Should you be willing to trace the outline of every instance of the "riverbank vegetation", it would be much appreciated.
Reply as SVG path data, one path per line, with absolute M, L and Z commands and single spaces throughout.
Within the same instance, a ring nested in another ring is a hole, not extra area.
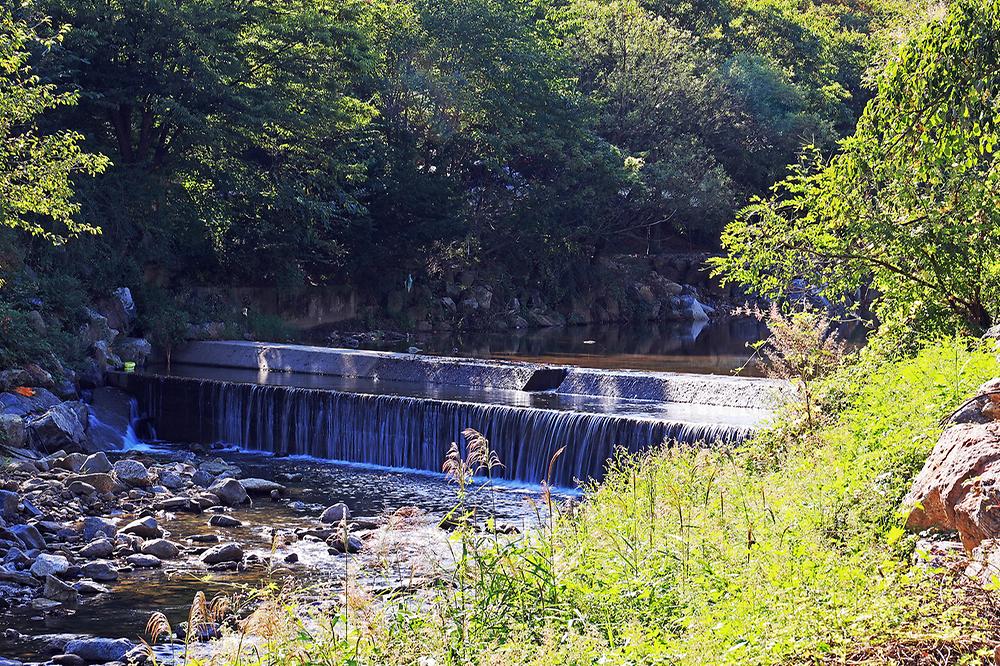
M 927 547 L 902 528 L 901 499 L 942 431 L 941 420 L 1000 369 L 993 349 L 975 340 L 941 340 L 908 359 L 885 362 L 866 352 L 822 382 L 820 422 L 813 428 L 795 411 L 748 445 L 737 449 L 663 448 L 611 461 L 607 480 L 589 487 L 578 506 L 554 508 L 544 496 L 537 499 L 542 528 L 518 538 L 459 530 L 453 537 L 456 560 L 443 568 L 438 583 L 431 589 L 397 598 L 373 597 L 359 586 L 334 611 L 307 612 L 309 593 L 278 592 L 241 626 L 257 633 L 259 656 L 250 658 L 239 627 L 222 643 L 213 663 L 585 664 L 984 663 L 1000 643 L 995 609 L 982 587 L 927 555 Z M 226 656 L 225 645 L 242 651 Z

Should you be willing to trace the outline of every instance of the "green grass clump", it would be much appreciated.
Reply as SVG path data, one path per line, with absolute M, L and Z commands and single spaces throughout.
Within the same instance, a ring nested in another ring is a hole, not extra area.
M 340 622 L 304 613 L 288 602 L 283 638 L 268 638 L 287 663 L 540 664 L 980 663 L 998 638 L 994 625 L 943 572 L 911 565 L 916 538 L 902 530 L 901 500 L 941 432 L 940 420 L 986 380 L 999 374 L 995 353 L 967 340 L 936 343 L 908 359 L 882 363 L 865 357 L 824 381 L 820 391 L 824 414 L 811 428 L 790 416 L 746 446 L 733 450 L 664 448 L 612 460 L 606 481 L 588 488 L 582 504 L 547 523 L 548 503 L 539 503 L 544 529 L 515 540 L 459 532 L 458 563 L 432 591 L 395 600 L 354 600 Z

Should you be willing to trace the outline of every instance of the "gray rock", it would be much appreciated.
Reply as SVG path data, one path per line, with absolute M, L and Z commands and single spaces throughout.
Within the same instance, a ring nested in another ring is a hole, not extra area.
M 87 474 L 109 473 L 114 469 L 106 454 L 102 451 L 93 454 L 87 457 L 80 469 L 80 473 Z
M 122 360 L 113 351 L 110 344 L 105 340 L 100 340 L 93 344 L 92 353 L 99 369 L 103 372 L 110 370 L 120 369 L 122 366 Z
M 23 418 L 15 414 L 0 414 L 0 442 L 4 442 L 8 446 L 16 448 L 24 448 L 26 440 L 26 432 Z
M 209 491 L 217 496 L 224 505 L 233 506 L 243 503 L 249 499 L 246 490 L 240 482 L 234 479 L 228 478 L 216 482 L 209 487 Z
M 192 483 L 203 488 L 209 488 L 215 481 L 215 476 L 207 471 L 199 469 L 192 475 Z
M 69 561 L 61 555 L 41 554 L 34 561 L 30 569 L 32 575 L 38 578 L 43 578 L 48 575 L 58 575 L 66 573 L 69 568 Z
M 170 470 L 164 470 L 159 473 L 159 483 L 167 488 L 171 490 L 177 490 L 185 488 L 187 484 L 186 480 L 181 475 L 174 471 Z
M 325 509 L 320 517 L 320 521 L 327 524 L 339 523 L 346 518 L 349 519 L 350 515 L 350 511 L 346 504 L 342 503 L 337 503 Z
M 239 520 L 223 514 L 216 514 L 211 517 L 208 524 L 211 526 L 227 528 L 233 528 L 242 527 L 243 523 Z
M 215 546 L 205 551 L 201 556 L 201 561 L 210 565 L 226 562 L 238 562 L 242 560 L 243 556 L 243 549 L 239 544 L 233 543 L 228 543 Z
M 79 452 L 75 452 L 54 460 L 52 462 L 52 467 L 67 470 L 74 472 L 79 472 L 87 458 L 87 456 Z
M 94 487 L 100 494 L 110 493 L 114 491 L 116 483 L 113 477 L 106 473 L 95 473 L 91 474 L 84 474 L 72 476 L 66 479 L 66 483 L 79 482 L 87 484 Z
M 357 553 L 362 549 L 363 545 L 360 539 L 352 535 L 348 536 L 346 545 L 341 535 L 335 535 L 326 542 L 335 553 Z
M 111 541 L 105 538 L 101 538 L 93 541 L 79 551 L 80 556 L 87 559 L 105 559 L 111 557 L 114 551 L 114 547 Z
M 187 538 L 192 542 L 197 543 L 219 543 L 220 539 L 218 535 L 214 534 L 195 534 Z
M 87 663 L 84 659 L 76 655 L 68 654 L 63 654 L 61 655 L 57 655 L 51 658 L 51 663 L 60 666 L 83 666 Z
M 109 588 L 96 582 L 84 580 L 76 583 L 73 586 L 80 595 L 91 595 L 102 594 L 110 592 Z
M 96 581 L 105 582 L 110 582 L 118 579 L 118 573 L 117 569 L 111 562 L 104 560 L 95 560 L 84 565 L 81 569 L 83 575 Z
M 40 581 L 29 572 L 25 571 L 17 571 L 0 567 L 0 581 L 5 581 L 14 583 L 18 585 L 29 587 L 38 587 L 41 585 Z
M 201 511 L 201 506 L 185 497 L 173 497 L 157 503 L 155 506 L 157 510 L 172 512 L 193 512 L 197 513 Z
M 147 487 L 151 485 L 149 472 L 145 465 L 138 461 L 129 459 L 124 459 L 116 462 L 113 467 L 115 477 L 122 483 L 131 487 Z
M 160 527 L 155 519 L 151 517 L 146 517 L 133 521 L 120 531 L 127 534 L 134 534 L 141 537 L 150 539 L 163 537 L 163 531 Z
M 143 544 L 140 553 L 147 555 L 152 555 L 160 559 L 173 559 L 177 557 L 180 552 L 178 547 L 169 541 L 161 538 L 148 541 Z
M 123 660 L 126 654 L 135 647 L 133 643 L 125 639 L 91 638 L 75 640 L 68 642 L 65 649 L 66 653 L 76 655 L 89 662 L 96 663 L 104 663 Z
M 136 568 L 158 568 L 162 566 L 161 560 L 155 556 L 147 554 L 134 554 L 125 558 L 127 563 Z
M 40 550 L 46 548 L 46 542 L 37 528 L 31 525 L 15 525 L 9 528 L 9 529 L 22 543 L 27 549 L 35 549 Z
M 86 517 L 83 522 L 83 539 L 90 542 L 99 536 L 103 536 L 112 539 L 117 535 L 118 531 L 117 526 L 110 520 L 99 517 Z
M 152 346 L 150 342 L 143 338 L 127 338 L 118 338 L 113 345 L 113 349 L 118 356 L 124 361 L 130 361 L 134 362 L 139 366 L 145 365 L 148 358 L 152 353 Z
M 51 575 L 46 575 L 44 580 L 43 591 L 43 596 L 48 599 L 72 605 L 78 604 L 78 593 L 76 589 Z
M 97 311 L 107 319 L 109 325 L 120 331 L 126 332 L 130 330 L 137 317 L 137 310 L 130 289 L 126 287 L 118 287 L 108 296 L 99 300 L 96 304 Z
M 7 552 L 3 559 L 3 563 L 12 565 L 19 568 L 30 568 L 31 560 L 19 547 L 11 547 Z
M 18 494 L 10 491 L 0 490 L 0 518 L 8 520 L 13 520 L 17 518 L 19 513 L 20 497 Z
M 72 403 L 59 403 L 41 415 L 30 419 L 26 426 L 29 441 L 33 447 L 40 451 L 48 453 L 61 449 L 70 450 L 79 450 L 86 440 L 86 432 L 85 427 Z
M 95 487 L 78 480 L 72 482 L 67 485 L 67 490 L 75 495 L 79 495 L 88 496 L 96 493 Z
M 275 491 L 283 494 L 287 491 L 287 487 L 275 482 L 258 478 L 249 478 L 238 481 L 249 495 L 268 495 Z

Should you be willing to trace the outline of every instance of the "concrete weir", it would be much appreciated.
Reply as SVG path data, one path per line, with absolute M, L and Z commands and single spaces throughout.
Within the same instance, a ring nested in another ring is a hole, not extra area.
M 307 455 L 334 460 L 437 471 L 450 444 L 461 439 L 461 430 L 471 427 L 485 434 L 503 462 L 502 477 L 537 483 L 549 475 L 549 461 L 558 449 L 566 448 L 553 467 L 551 482 L 568 487 L 579 480 L 602 479 L 606 463 L 618 447 L 634 452 L 660 443 L 734 444 L 744 440 L 769 417 L 786 385 L 770 380 L 687 374 L 596 370 L 572 367 L 236 341 L 194 342 L 174 352 L 170 368 L 153 366 L 135 374 L 115 373 L 111 381 L 138 396 L 141 412 L 152 421 L 160 438 L 173 441 L 220 442 L 283 455 Z

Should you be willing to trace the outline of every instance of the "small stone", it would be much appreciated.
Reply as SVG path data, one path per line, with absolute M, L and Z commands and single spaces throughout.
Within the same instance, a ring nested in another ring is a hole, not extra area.
M 51 662 L 59 666 L 83 666 L 87 663 L 84 659 L 76 655 L 70 654 L 64 654 L 60 655 L 57 655 L 51 658 Z
M 80 473 L 87 474 L 109 473 L 114 469 L 105 452 L 98 452 L 87 457 L 80 469 Z
M 299 554 L 292 552 L 285 556 L 283 561 L 288 564 L 296 564 L 299 560 Z
M 162 470 L 159 475 L 159 484 L 171 490 L 179 490 L 185 488 L 187 484 L 183 477 L 179 474 L 171 470 Z
M 227 528 L 233 528 L 242 527 L 243 523 L 239 520 L 224 514 L 216 514 L 211 517 L 208 523 L 211 526 Z
M 105 538 L 101 538 L 91 542 L 82 548 L 79 552 L 80 556 L 89 560 L 96 559 L 105 559 L 111 557 L 114 549 L 111 541 Z
M 346 518 L 350 518 L 350 511 L 346 504 L 342 503 L 337 503 L 325 509 L 320 517 L 320 521 L 327 524 L 337 523 L 341 522 Z
M 57 468 L 71 471 L 75 473 L 80 471 L 87 458 L 86 454 L 78 453 L 72 453 L 54 461 L 53 466 Z
M 118 580 L 118 572 L 114 565 L 105 560 L 97 560 L 83 565 L 82 572 L 85 576 L 96 581 L 107 582 Z
M 149 472 L 145 465 L 138 461 L 129 459 L 120 460 L 114 464 L 113 469 L 115 475 L 119 481 L 128 486 L 137 487 L 148 487 L 150 484 Z
M 81 481 L 74 481 L 67 486 L 67 490 L 75 495 L 81 495 L 88 496 L 97 492 L 95 487 Z
M 194 543 L 218 543 L 220 540 L 219 536 L 215 534 L 196 534 L 187 538 Z
M 158 510 L 173 512 L 191 512 L 200 513 L 202 509 L 200 505 L 191 501 L 187 498 L 183 497 L 174 497 L 157 503 L 154 507 Z
M 94 487 L 99 493 L 104 494 L 113 492 L 116 486 L 116 482 L 110 474 L 104 473 L 94 473 L 92 474 L 85 474 L 69 477 L 66 481 L 69 483 L 79 482 L 87 484 Z
M 215 476 L 204 470 L 197 470 L 192 476 L 192 484 L 205 488 L 209 487 L 216 481 Z
M 243 556 L 243 549 L 239 544 L 233 543 L 228 543 L 215 546 L 205 551 L 200 558 L 203 563 L 211 565 L 228 562 L 238 562 L 242 560 Z
M 144 543 L 141 549 L 141 553 L 148 555 L 152 555 L 160 559 L 173 559 L 177 557 L 180 551 L 176 545 L 165 539 L 155 539 Z
M 125 558 L 127 563 L 136 568 L 158 568 L 162 566 L 161 560 L 156 556 L 144 554 L 134 554 Z
M 228 478 L 218 481 L 209 487 L 209 491 L 219 497 L 220 501 L 227 506 L 234 506 L 247 501 L 248 497 L 246 490 L 240 482 L 235 479 Z
M 128 524 L 122 531 L 123 533 L 136 535 L 145 538 L 159 538 L 163 536 L 163 531 L 159 526 L 156 520 L 151 517 L 145 517 Z
M 36 577 L 43 578 L 48 575 L 57 575 L 65 573 L 69 568 L 69 561 L 64 557 L 59 555 L 45 554 L 41 554 L 35 560 L 30 569 L 31 573 Z
M 72 605 L 78 604 L 78 592 L 74 588 L 51 575 L 46 575 L 43 588 L 43 596 L 48 599 Z

